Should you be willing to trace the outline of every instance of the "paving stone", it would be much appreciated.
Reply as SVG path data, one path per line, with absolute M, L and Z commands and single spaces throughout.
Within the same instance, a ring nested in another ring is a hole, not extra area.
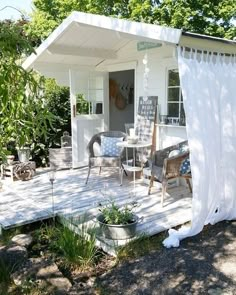
M 62 273 L 59 270 L 56 264 L 54 263 L 53 263 L 50 265 L 42 266 L 36 274 L 36 278 L 45 280 L 55 287 L 60 290 L 69 290 L 71 287 L 72 286 L 70 282 L 67 278 L 63 277 Z
M 33 239 L 31 235 L 27 234 L 20 234 L 15 236 L 10 240 L 14 243 L 20 246 L 26 247 L 27 248 L 32 243 Z
M 220 288 L 214 288 L 216 289 L 211 288 L 213 289 L 209 289 L 207 293 L 210 295 L 233 295 L 236 294 L 232 291 L 228 290 L 224 290 Z
M 35 280 L 44 281 L 53 286 L 63 293 L 64 291 L 68 291 L 71 287 L 72 286 L 70 282 L 67 278 L 63 277 L 63 275 L 59 270 L 56 264 L 51 261 L 52 260 L 47 260 L 43 258 L 29 258 L 24 265 L 22 265 L 21 269 L 16 272 L 12 273 L 12 278 L 15 284 L 17 285 L 21 285 L 28 278 L 33 277 Z
M 0 248 L 0 257 L 6 265 L 7 265 L 12 269 L 16 269 L 23 263 L 27 260 L 28 253 L 26 248 L 18 245 L 12 244 L 13 245 L 5 246 Z

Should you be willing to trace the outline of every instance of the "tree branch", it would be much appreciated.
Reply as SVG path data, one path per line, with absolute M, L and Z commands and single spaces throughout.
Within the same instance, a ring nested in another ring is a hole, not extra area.
M 20 10 L 15 7 L 8 5 L 0 9 L 0 11 L 2 11 L 6 9 L 6 8 L 10 8 L 15 10 L 19 12 L 21 15 L 21 16 L 25 17 L 25 14 Z

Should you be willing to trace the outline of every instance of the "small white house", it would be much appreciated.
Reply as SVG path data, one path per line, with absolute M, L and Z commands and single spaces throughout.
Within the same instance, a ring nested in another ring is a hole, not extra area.
M 93 134 L 105 130 L 124 130 L 124 124 L 134 122 L 139 96 L 158 96 L 158 106 L 160 121 L 157 130 L 157 148 L 161 148 L 188 138 L 189 146 L 193 188 L 192 219 L 190 228 L 177 231 L 171 230 L 169 238 L 164 242 L 167 247 L 178 246 L 180 239 L 199 233 L 205 224 L 212 223 L 227 219 L 236 219 L 236 42 L 228 40 L 190 33 L 177 29 L 77 12 L 73 12 L 41 45 L 22 65 L 26 68 L 33 68 L 45 76 L 55 78 L 60 85 L 70 86 L 73 168 L 87 165 L 86 146 Z M 88 101 L 89 114 L 78 114 L 76 106 L 81 95 Z M 165 115 L 170 117 L 167 125 Z M 186 115 L 186 126 L 183 127 Z
M 180 126 L 178 122 L 183 118 L 183 100 L 181 94 L 176 53 L 176 45 L 180 45 L 202 49 L 208 48 L 223 52 L 235 52 L 235 42 L 190 33 L 186 33 L 181 30 L 154 25 L 77 12 L 73 12 L 39 47 L 34 54 L 27 59 L 23 65 L 26 68 L 33 68 L 47 77 L 55 78 L 60 85 L 70 86 L 71 98 L 73 157 L 73 168 L 87 165 L 86 145 L 93 134 L 105 130 L 124 130 L 124 123 L 134 123 L 137 103 L 141 95 L 158 96 L 159 115 L 167 115 L 178 119 L 167 125 L 160 123 L 157 147 L 162 147 L 173 144 L 187 137 L 185 126 Z M 78 94 L 83 94 L 84 98 L 90 102 L 90 114 L 77 114 L 76 109 L 76 98 Z M 120 95 L 120 103 L 109 97 L 109 80 L 115 81 L 118 95 Z

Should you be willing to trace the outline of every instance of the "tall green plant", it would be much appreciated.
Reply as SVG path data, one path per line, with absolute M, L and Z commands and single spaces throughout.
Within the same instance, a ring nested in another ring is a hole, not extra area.
M 52 126 L 55 117 L 47 109 L 43 95 L 43 78 L 36 75 L 32 70 L 28 71 L 21 67 L 21 61 L 22 57 L 28 55 L 34 51 L 29 39 L 24 33 L 21 27 L 12 22 L 1 22 L 0 27 L 0 135 L 0 157 L 6 156 L 6 146 L 8 142 L 13 140 L 17 146 L 21 147 L 30 143 L 39 136 L 47 137 L 48 125 Z
M 14 268 L 9 265 L 0 257 L 0 295 L 4 295 L 8 294 L 8 288 L 11 282 L 11 278 L 10 276 Z
M 60 141 L 64 131 L 71 133 L 71 118 L 69 92 L 69 87 L 60 87 L 54 79 L 45 79 L 44 95 L 45 99 L 45 104 L 49 112 L 53 114 L 57 118 L 56 123 L 53 128 L 49 123 L 47 127 L 48 135 L 46 138 L 43 136 L 39 136 L 36 138 L 31 146 L 32 157 L 37 164 L 37 166 L 43 166 L 47 164 L 49 160 L 48 158 L 49 152 L 49 148 L 56 148 L 60 147 L 61 143 Z
M 59 238 L 57 241 L 58 248 L 62 251 L 62 253 L 66 260 L 70 264 L 77 265 L 83 267 L 89 266 L 94 263 L 96 258 L 97 250 L 95 243 L 96 238 L 95 234 L 95 230 L 90 228 L 86 224 L 84 219 L 79 226 L 79 232 L 75 233 L 71 228 L 69 228 L 71 224 L 64 225 L 62 230 L 60 231 Z

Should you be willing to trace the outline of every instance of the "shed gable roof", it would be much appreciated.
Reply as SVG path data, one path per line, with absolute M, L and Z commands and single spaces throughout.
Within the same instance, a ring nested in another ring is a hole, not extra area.
M 92 63 L 97 64 L 105 58 L 110 59 L 116 58 L 116 52 L 131 40 L 164 42 L 170 44 L 178 44 L 181 36 L 181 30 L 150 24 L 136 22 L 104 16 L 85 13 L 75 11 L 61 23 L 41 45 L 37 49 L 35 54 L 33 54 L 24 62 L 23 67 L 28 68 L 33 66 L 34 62 L 43 60 L 45 62 L 50 59 L 50 55 L 60 55 L 68 58 L 68 56 L 87 57 L 87 64 Z

